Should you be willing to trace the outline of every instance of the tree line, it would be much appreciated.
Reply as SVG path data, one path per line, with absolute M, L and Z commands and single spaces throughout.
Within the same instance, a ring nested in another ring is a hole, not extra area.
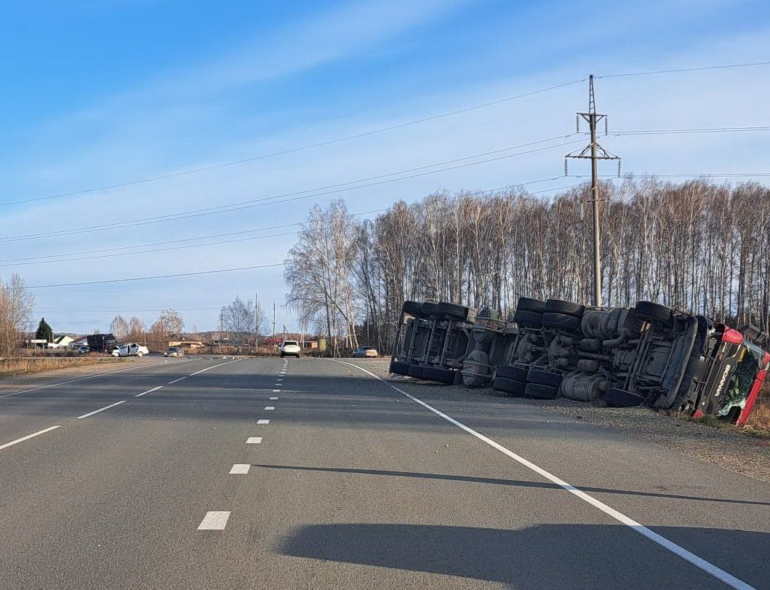
M 362 343 L 389 350 L 403 300 L 438 299 L 478 307 L 487 305 L 505 314 L 513 312 L 519 296 L 565 299 L 589 303 L 593 297 L 593 242 L 590 186 L 581 185 L 547 198 L 536 197 L 520 189 L 482 196 L 467 192 L 433 194 L 412 205 L 401 200 L 373 220 L 360 220 L 349 213 L 343 200 L 312 210 L 286 260 L 287 304 L 297 312 L 301 323 L 328 337 L 333 354 Z M 768 332 L 770 296 L 770 188 L 751 182 L 733 186 L 700 179 L 677 183 L 627 177 L 616 183 L 601 183 L 601 201 L 603 301 L 606 306 L 626 306 L 645 299 L 739 325 L 753 323 Z

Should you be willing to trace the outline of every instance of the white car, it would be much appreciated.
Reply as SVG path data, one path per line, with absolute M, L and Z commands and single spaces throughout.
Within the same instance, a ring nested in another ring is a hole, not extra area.
M 285 340 L 280 347 L 279 352 L 281 358 L 288 355 L 295 356 L 298 358 L 300 357 L 301 349 L 300 345 L 297 341 L 289 340 Z
M 149 353 L 149 349 L 145 346 L 139 345 L 135 343 L 128 343 L 120 346 L 112 351 L 112 355 L 116 357 L 123 357 L 134 356 L 141 357 Z

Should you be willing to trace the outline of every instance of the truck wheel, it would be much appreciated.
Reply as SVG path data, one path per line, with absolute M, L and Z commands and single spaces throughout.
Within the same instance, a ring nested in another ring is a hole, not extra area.
M 543 320 L 543 316 L 541 313 L 524 310 L 517 310 L 513 316 L 513 321 L 521 327 L 540 328 L 542 327 Z
M 516 311 L 527 311 L 536 313 L 541 314 L 545 311 L 545 302 L 540 300 L 527 297 L 520 297 L 517 303 Z
M 496 377 L 493 383 L 492 388 L 495 390 L 502 391 L 517 396 L 523 396 L 526 384 L 522 382 L 502 377 Z
M 402 312 L 409 314 L 413 316 L 419 316 L 422 312 L 422 303 L 417 302 L 413 301 L 404 301 L 402 308 Z
M 426 380 L 433 381 L 449 385 L 454 384 L 455 374 L 452 370 L 439 367 L 424 367 L 422 370 L 422 378 Z
M 504 365 L 497 366 L 496 377 L 517 381 L 521 383 L 525 383 L 527 379 L 528 369 L 516 366 Z
M 558 394 L 558 388 L 540 384 L 533 383 L 529 383 L 525 386 L 524 395 L 531 398 L 540 399 L 555 399 Z
M 393 374 L 404 375 L 408 375 L 408 371 L 411 364 L 406 362 L 394 360 L 390 362 L 389 372 Z
M 647 301 L 641 301 L 636 304 L 635 310 L 637 317 L 641 319 L 659 322 L 667 326 L 671 326 L 673 321 L 673 315 L 674 313 L 672 309 L 656 303 Z
M 422 379 L 424 366 L 419 365 L 411 364 L 408 369 L 407 375 L 416 379 Z
M 527 376 L 527 382 L 557 388 L 559 387 L 563 378 L 562 375 L 546 371 L 535 369 L 530 369 Z
M 555 313 L 569 315 L 581 318 L 585 309 L 583 305 L 573 302 L 555 299 L 550 299 L 545 302 L 545 313 Z
M 581 322 L 580 318 L 576 317 L 576 316 L 552 312 L 547 312 L 543 314 L 543 326 L 547 328 L 552 328 L 556 329 L 573 331 L 579 329 Z
M 444 314 L 438 303 L 434 302 L 424 302 L 422 305 L 422 313 L 424 316 L 428 316 L 443 317 Z
M 645 401 L 645 396 L 625 390 L 617 388 L 610 388 L 604 395 L 604 401 L 609 405 L 617 407 L 633 407 L 641 405 Z
M 452 317 L 453 318 L 465 322 L 468 318 L 469 308 L 461 305 L 445 302 L 439 302 L 437 305 L 443 315 Z

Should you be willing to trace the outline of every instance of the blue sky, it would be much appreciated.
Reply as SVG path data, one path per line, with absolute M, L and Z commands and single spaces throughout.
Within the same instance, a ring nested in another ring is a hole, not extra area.
M 0 274 L 20 273 L 30 286 L 202 271 L 282 262 L 293 241 L 292 227 L 259 233 L 253 230 L 302 222 L 310 206 L 343 195 L 352 213 L 381 209 L 401 198 L 413 202 L 436 190 L 486 189 L 561 176 L 565 147 L 373 187 L 220 214 L 86 233 L 50 234 L 245 201 L 352 181 L 573 133 L 575 112 L 586 108 L 586 84 L 581 83 L 529 97 L 331 145 L 189 175 L 52 199 L 46 197 L 163 176 L 363 133 L 584 78 L 589 75 L 770 61 L 770 8 L 762 1 L 538 2 L 491 0 L 406 0 L 342 2 L 183 2 L 179 0 L 74 0 L 70 2 L 6 3 L 0 23 L 3 135 L 0 145 L 0 239 L 3 243 Z M 295 326 L 292 314 L 281 308 L 286 291 L 280 267 L 215 275 L 36 290 L 36 317 L 44 315 L 57 331 L 105 330 L 116 313 L 142 316 L 149 326 L 163 307 L 182 309 L 188 328 L 215 329 L 219 307 L 239 296 L 278 304 L 278 325 Z M 767 125 L 768 67 L 597 79 L 597 102 L 615 130 Z M 768 132 L 688 136 L 606 137 L 602 144 L 623 156 L 624 172 L 667 174 L 767 172 Z M 200 236 L 251 231 L 234 237 L 275 236 L 234 243 L 142 254 L 129 248 L 155 242 L 206 243 Z M 23 261 L 19 259 L 124 247 L 132 255 L 97 258 L 87 255 Z M 577 181 L 563 178 L 530 186 L 531 190 L 552 190 Z

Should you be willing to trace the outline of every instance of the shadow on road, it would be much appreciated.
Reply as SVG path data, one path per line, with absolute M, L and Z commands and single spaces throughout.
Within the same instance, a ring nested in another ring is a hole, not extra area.
M 257 468 L 280 470 L 293 470 L 311 472 L 340 473 L 437 480 L 452 481 L 530 488 L 561 490 L 561 487 L 553 483 L 456 475 L 364 469 L 276 465 L 256 464 L 251 466 Z M 726 499 L 652 492 L 580 486 L 581 490 L 585 492 L 617 494 L 622 495 L 667 498 L 671 499 L 736 504 L 770 506 L 770 502 L 748 501 L 733 499 Z
M 361 523 L 347 524 L 310 525 L 296 528 L 279 547 L 279 553 L 289 556 L 445 575 L 509 584 L 518 589 L 569 588 L 725 588 L 722 584 L 670 552 L 660 549 L 655 552 L 653 543 L 621 525 L 540 525 L 518 530 L 505 530 L 452 526 Z M 753 556 L 770 555 L 770 534 L 742 531 L 670 527 L 660 527 L 656 531 L 702 556 L 733 575 L 758 588 L 769 586 L 764 564 L 748 562 L 744 551 Z

